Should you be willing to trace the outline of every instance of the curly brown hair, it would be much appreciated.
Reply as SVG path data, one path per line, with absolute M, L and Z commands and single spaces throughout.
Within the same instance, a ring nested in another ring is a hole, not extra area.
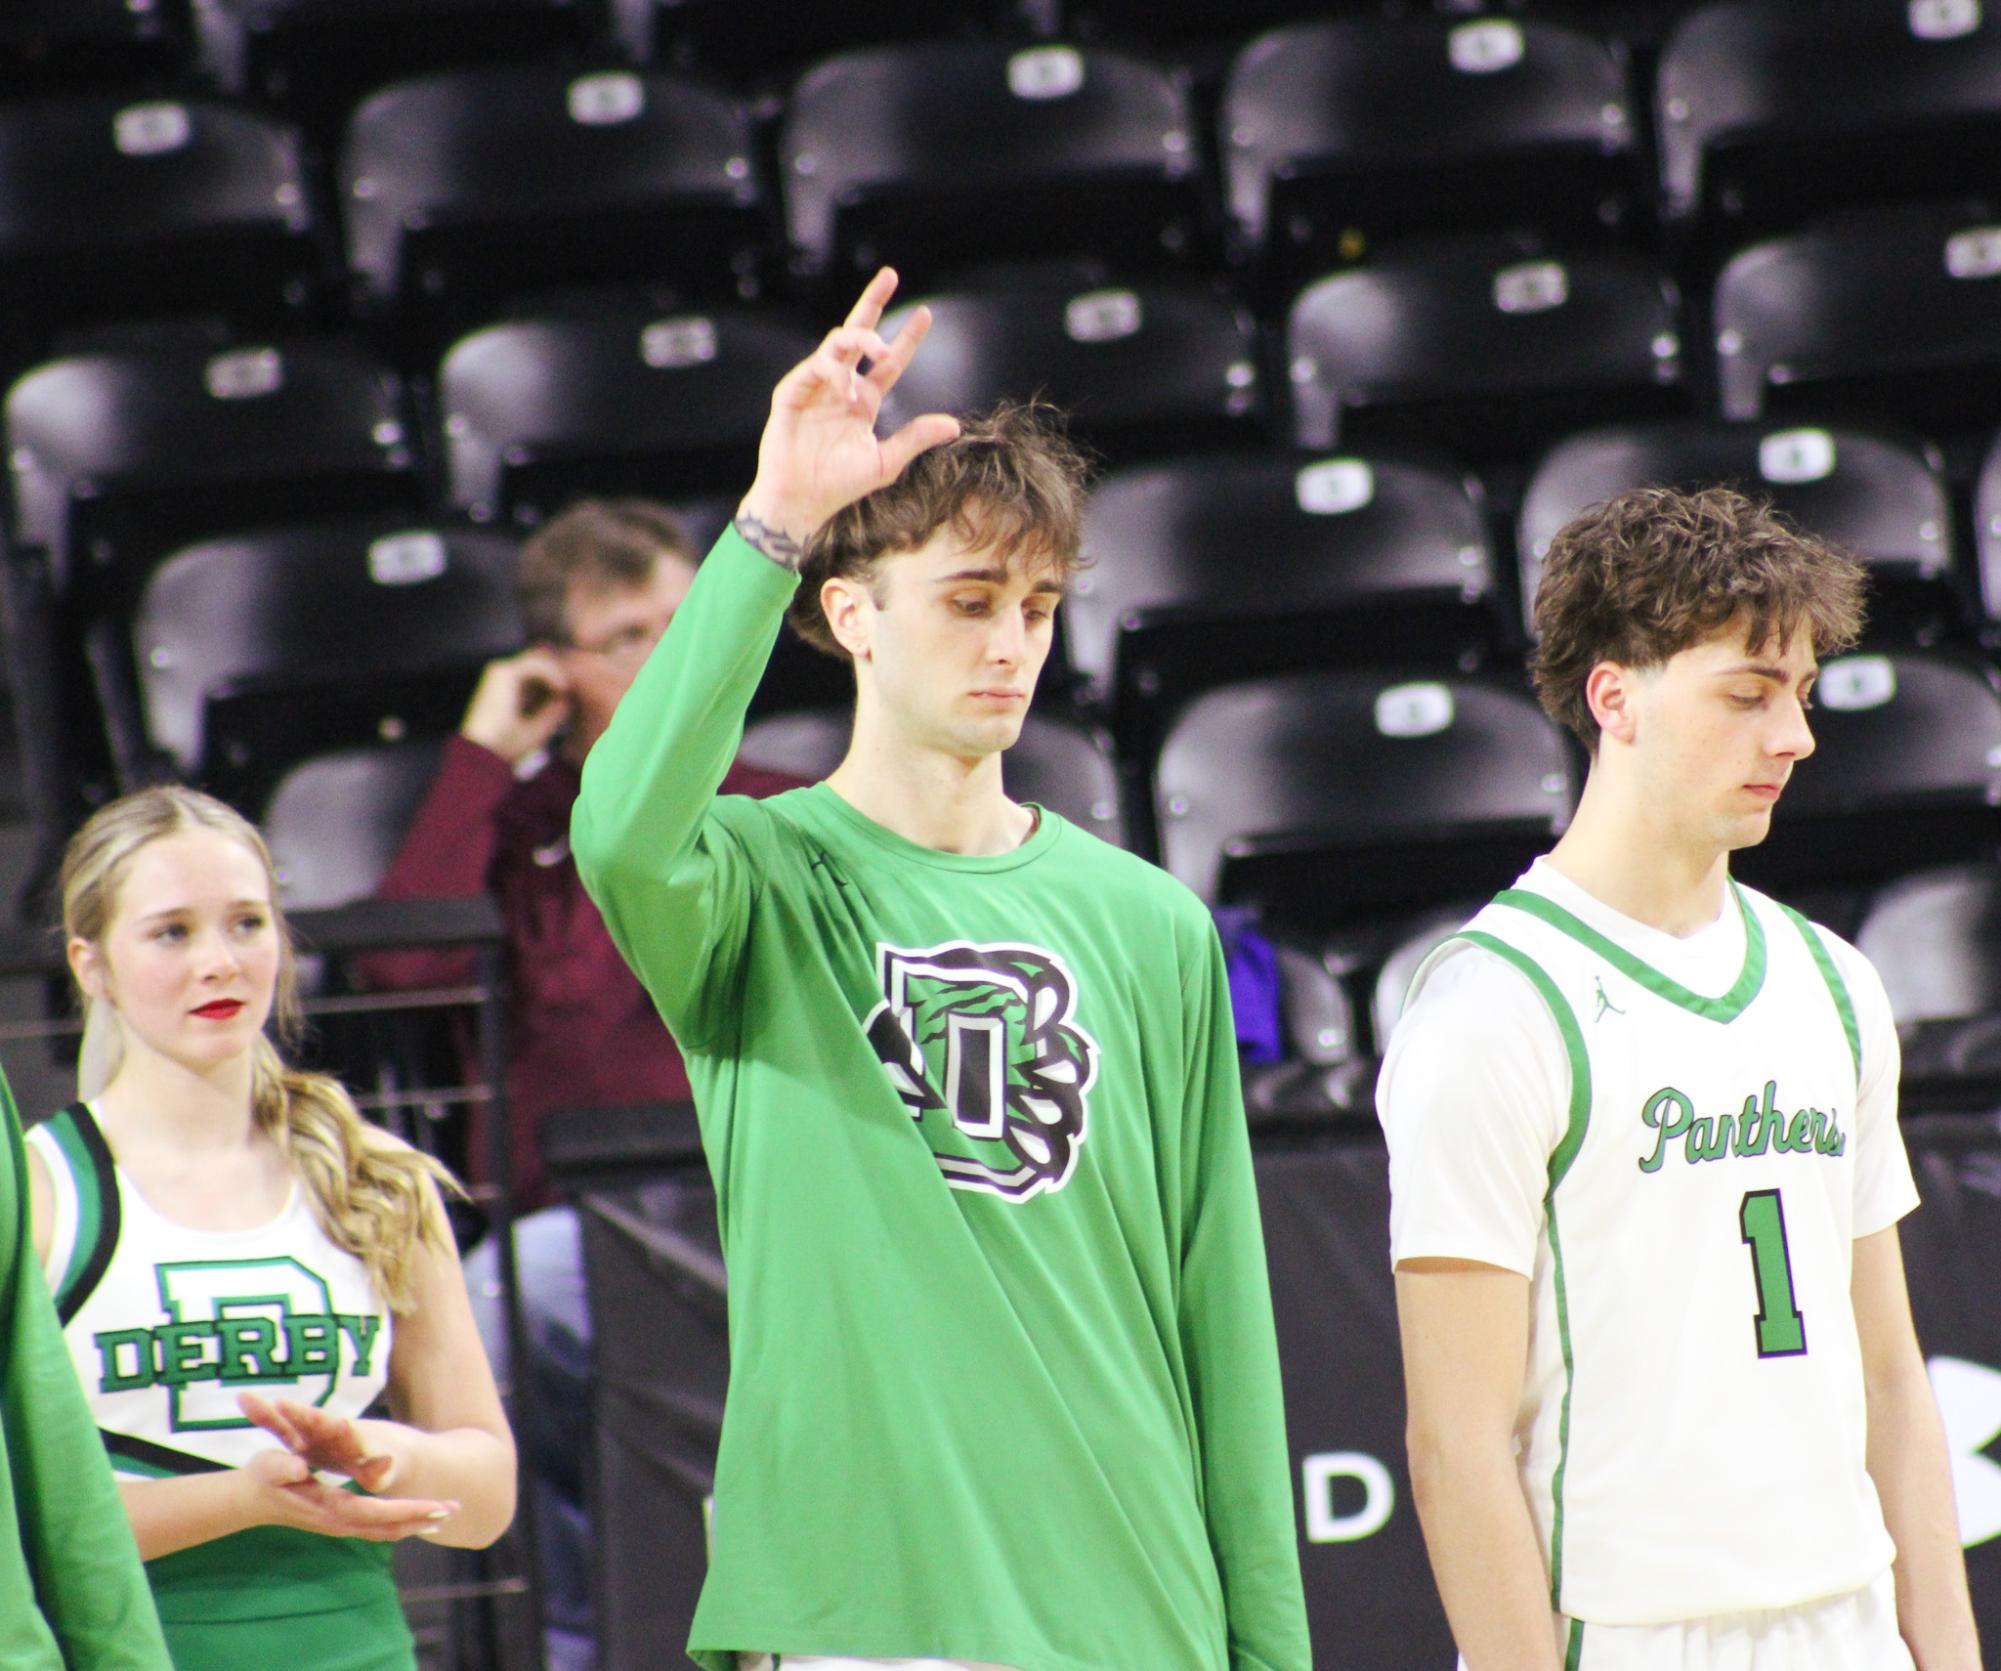
M 1741 621 L 1749 645 L 1788 644 L 1796 630 L 1808 632 L 1816 655 L 1834 654 L 1856 642 L 1862 628 L 1866 577 L 1861 564 L 1797 528 L 1768 504 L 1724 487 L 1690 492 L 1637 488 L 1589 508 L 1563 527 L 1552 541 L 1535 595 L 1530 672 L 1544 711 L 1574 732 L 1595 757 L 1600 731 L 1586 700 L 1586 681 L 1593 667 L 1606 660 L 1641 669 L 1659 667 L 1676 654 Z
M 796 632 L 815 648 L 844 659 L 848 656 L 829 628 L 820 600 L 821 586 L 831 578 L 858 578 L 880 602 L 876 571 L 883 557 L 920 548 L 947 525 L 974 550 L 984 550 L 1046 570 L 1065 583 L 1083 566 L 1081 519 L 1090 470 L 1088 456 L 1067 434 L 1060 411 L 1046 402 L 1005 402 L 961 420 L 961 435 L 918 456 L 897 480 L 838 512 L 810 538 L 801 567 L 801 583 L 787 617 Z

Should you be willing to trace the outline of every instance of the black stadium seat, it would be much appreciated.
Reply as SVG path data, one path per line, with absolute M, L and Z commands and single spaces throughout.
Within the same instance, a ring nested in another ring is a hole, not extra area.
M 1386 1049 L 1417 970 L 1432 951 L 1468 923 L 1487 901 L 1483 898 L 1469 898 L 1423 911 L 1395 925 L 1390 934 L 1391 944 L 1376 969 L 1369 1008 L 1373 1049 L 1379 1057 Z
M 1630 227 L 1644 198 L 1637 127 L 1627 100 L 1627 68 L 1614 45 L 1560 25 L 1501 17 L 1471 19 L 1360 17 L 1290 24 L 1253 39 L 1234 60 L 1223 94 L 1219 128 L 1233 226 L 1244 244 L 1295 277 L 1368 255 L 1410 232 L 1533 229 L 1558 240 L 1590 240 Z
M 1913 852 L 1939 864 L 1988 855 L 2001 843 L 2001 694 L 1994 671 L 1971 658 L 1915 652 L 1857 654 L 1832 660 L 1823 668 L 1810 717 L 1816 752 L 1797 766 L 1775 811 L 1768 840 L 1733 856 L 1733 866 L 1747 879 L 1784 897 L 1803 888 L 1871 886 L 1912 869 Z
M 923 349 L 885 403 L 886 425 L 927 410 L 962 411 L 983 408 L 1002 398 L 1045 397 L 1069 413 L 1074 431 L 1115 460 L 1259 437 L 1264 412 L 1255 329 L 1247 313 L 1208 288 L 1174 280 L 1074 291 L 1038 284 L 960 290 L 925 297 L 935 319 Z M 900 308 L 883 322 L 892 335 L 908 311 Z
M 1674 415 L 1688 410 L 1675 291 L 1658 271 L 1636 258 L 1612 252 L 1553 257 L 1513 255 L 1483 241 L 1463 250 L 1391 253 L 1364 267 L 1332 275 L 1306 288 L 1292 303 L 1286 327 L 1295 442 L 1305 448 L 1373 446 L 1386 441 L 1419 440 L 1470 461 L 1518 457 L 1563 433 L 1594 422 Z
M 1270 920 L 1324 928 L 1504 885 L 1564 827 L 1572 802 L 1573 767 L 1566 739 L 1519 688 L 1465 680 L 1397 679 L 1389 675 L 1335 671 L 1291 674 L 1216 688 L 1189 704 L 1166 737 L 1153 775 L 1161 855 L 1166 868 L 1206 898 L 1258 903 Z
M 471 323 L 541 289 L 615 281 L 642 282 L 709 299 L 752 295 L 759 282 L 758 255 L 770 232 L 747 111 L 727 95 L 674 76 L 538 62 L 471 68 L 391 85 L 363 101 L 345 127 L 340 168 L 348 257 L 362 301 L 372 312 L 398 312 L 408 324 Z
M 1715 280 L 1713 314 L 1721 406 L 1725 416 L 1746 420 L 1797 415 L 1848 416 L 1861 423 L 1901 422 L 1937 434 L 1992 427 L 2001 413 L 2001 221 L 1984 205 L 1923 204 L 1850 211 L 1829 217 L 1805 231 L 1756 244 L 1732 257 Z
M 521 646 L 511 538 L 488 531 L 392 526 L 372 521 L 305 525 L 208 541 L 178 552 L 161 565 L 147 586 L 131 629 L 147 743 L 179 774 L 254 807 L 288 764 L 331 749 L 406 736 L 442 735 L 457 726 L 480 666 Z
M 504 515 L 532 523 L 580 492 L 637 492 L 664 499 L 741 490 L 749 481 L 774 382 L 811 350 L 816 339 L 769 310 L 662 315 L 635 299 L 520 318 L 471 333 L 449 349 L 438 374 L 448 498 L 478 521 Z
M 195 7 L 202 66 L 219 85 L 244 96 L 283 103 L 306 114 L 315 126 L 325 127 L 366 91 L 394 79 L 479 61 L 527 55 L 554 47 L 583 45 L 595 31 L 598 7 L 578 0 L 199 0 Z
M 1903 1113 L 1960 1109 L 1987 1113 L 2001 1090 L 2001 866 L 1989 861 L 1922 869 L 1892 881 L 1872 898 L 1855 940 L 1882 977 L 1898 1027 L 1901 1050 L 1900 1103 Z
M 1126 845 L 1117 773 L 1107 741 L 1091 727 L 1056 715 L 1033 711 L 1027 717 L 1017 743 L 1004 755 L 1003 776 L 1007 792 L 1014 800 L 1041 803 L 1089 832 L 1116 845 Z M 853 728 L 852 705 L 802 708 L 752 721 L 746 728 L 740 753 L 747 762 L 816 782 L 828 775 L 845 758 Z
M 442 750 L 440 738 L 423 737 L 337 748 L 302 759 L 285 770 L 266 799 L 245 802 L 271 849 L 280 902 L 291 912 L 331 910 L 369 899 L 383 879 L 438 772 Z M 312 997 L 337 1000 L 321 1006 L 313 1027 L 313 1059 L 362 1095 L 384 1095 L 382 1116 L 401 1132 L 435 1150 L 457 1150 L 452 1164 L 464 1165 L 454 1093 L 422 1096 L 423 1088 L 462 1084 L 469 1033 L 464 1012 L 430 1006 L 403 1010 L 375 995 L 356 1008 L 336 1002 L 353 990 L 353 978 L 342 962 L 309 953 L 300 958 L 300 985 Z
M 45 351 L 61 330 L 113 320 L 186 315 L 225 317 L 247 328 L 268 329 L 285 320 L 306 320 L 327 295 L 331 251 L 316 225 L 298 130 L 269 114 L 212 100 L 101 93 L 0 103 L 0 355 L 18 370 L 23 356 Z
M 1955 624 L 1971 626 L 1975 589 L 1959 574 L 1954 556 L 1953 506 L 1942 461 L 1933 447 L 1913 437 L 1853 428 L 1692 422 L 1606 427 L 1568 437 L 1543 456 L 1531 474 L 1517 525 L 1524 606 L 1531 604 L 1551 538 L 1576 514 L 1629 488 L 1728 485 L 1770 501 L 1794 522 L 1870 564 L 1873 571 L 1871 625 L 1915 636 L 1935 636 Z
M 167 550 L 206 533 L 302 515 L 379 510 L 415 514 L 426 499 L 401 388 L 377 363 L 324 342 L 282 342 L 217 351 L 194 341 L 67 358 L 38 366 L 10 389 L 5 404 L 6 445 L 14 467 L 9 570 L 8 651 L 24 666 L 46 661 L 48 676 L 26 700 L 34 719 L 25 731 L 39 816 L 53 830 L 74 815 L 71 795 L 88 782 L 101 794 L 113 776 L 129 784 L 145 775 L 143 760 L 106 749 L 104 715 L 130 711 L 135 696 L 127 630 L 130 609 L 144 576 Z
M 424 498 L 412 428 L 400 383 L 377 362 L 349 348 L 320 341 L 278 340 L 215 351 L 194 341 L 73 356 L 39 365 L 14 384 L 5 401 L 6 444 L 13 465 L 14 535 L 19 544 L 48 552 L 61 588 L 74 593 L 88 575 L 92 607 L 108 610 L 127 597 L 146 566 L 167 548 L 203 533 L 318 512 L 420 507 Z
M 379 885 L 440 769 L 441 745 L 437 738 L 412 738 L 401 741 L 341 749 L 304 759 L 283 773 L 261 811 L 258 821 L 272 851 L 283 905 L 292 911 L 334 908 L 370 897 Z
M 1656 82 L 1665 215 L 1705 244 L 1783 228 L 1837 205 L 1989 192 L 2001 163 L 2001 18 L 1977 4 L 1894 4 L 1884 0 L 1721 0 L 1689 11 L 1663 47 Z
M 1142 729 L 1202 685 L 1290 668 L 1388 662 L 1454 668 L 1464 657 L 1478 662 L 1504 637 L 1482 504 L 1467 479 L 1432 461 L 1403 454 L 1308 458 L 1235 453 L 1114 471 L 1097 486 L 1087 507 L 1083 545 L 1091 564 L 1077 576 L 1061 612 L 1070 661 L 1112 705 L 1121 739 L 1143 751 Z
M 1122 54 L 1055 43 L 1023 47 L 977 42 L 916 42 L 839 54 L 807 71 L 789 97 L 778 144 L 794 267 L 810 277 L 865 272 L 890 260 L 915 284 L 975 261 L 1089 254 L 1120 264 L 1178 262 L 1207 244 L 1197 131 L 1185 88 L 1167 70 Z

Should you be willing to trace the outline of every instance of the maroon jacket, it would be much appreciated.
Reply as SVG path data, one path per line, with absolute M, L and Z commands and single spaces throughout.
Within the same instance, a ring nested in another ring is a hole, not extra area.
M 688 1099 L 691 1090 L 679 1050 L 613 943 L 579 877 L 569 850 L 570 813 L 581 783 L 578 767 L 554 753 L 534 775 L 518 780 L 506 760 L 456 734 L 446 744 L 440 772 L 377 893 L 381 899 L 494 896 L 501 909 L 508 937 L 511 1153 L 517 1210 L 530 1210 L 546 1201 L 546 1182 L 535 1138 L 549 1108 Z M 377 991 L 464 984 L 474 978 L 475 954 L 468 948 L 374 953 L 356 960 L 358 980 Z M 795 778 L 738 765 L 727 775 L 720 792 L 764 796 L 799 786 Z M 474 1171 L 481 1171 L 482 1144 L 475 1140 Z

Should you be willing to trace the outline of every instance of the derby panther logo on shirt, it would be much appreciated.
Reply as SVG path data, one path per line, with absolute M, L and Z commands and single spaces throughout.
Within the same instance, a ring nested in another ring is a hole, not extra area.
M 866 1019 L 867 1034 L 906 1107 L 919 1124 L 949 1185 L 1022 1202 L 1067 1184 L 1087 1131 L 1088 1094 L 1095 1078 L 1099 1046 L 1074 1020 L 1076 983 L 1058 955 L 1036 946 L 958 942 L 920 950 L 878 945 L 878 974 L 884 997 Z

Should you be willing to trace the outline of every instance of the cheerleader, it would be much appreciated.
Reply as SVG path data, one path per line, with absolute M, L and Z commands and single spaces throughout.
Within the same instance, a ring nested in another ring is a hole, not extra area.
M 335 1079 L 290 1069 L 265 1033 L 269 1021 L 283 1038 L 298 1025 L 294 964 L 266 846 L 253 826 L 221 802 L 181 787 L 159 787 L 122 798 L 97 812 L 69 844 L 61 876 L 67 956 L 87 1009 L 77 1101 L 28 1137 L 35 1246 L 122 1494 L 177 1671 L 413 1671 L 416 1657 L 390 1572 L 391 1545 L 413 1534 L 467 1549 L 490 1545 L 512 1520 L 516 1471 L 512 1440 L 475 1327 L 440 1193 L 454 1184 L 438 1164 L 363 1119 Z

